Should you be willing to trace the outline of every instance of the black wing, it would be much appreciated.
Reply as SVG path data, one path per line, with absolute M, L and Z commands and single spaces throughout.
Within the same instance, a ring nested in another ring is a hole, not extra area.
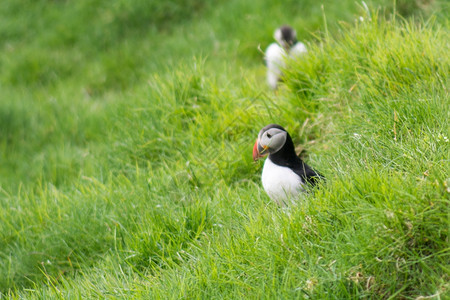
M 311 185 L 312 186 L 316 185 L 320 180 L 324 179 L 324 176 L 318 172 L 314 170 L 300 159 L 298 160 L 295 167 L 293 170 L 294 172 L 301 177 L 302 181 Z

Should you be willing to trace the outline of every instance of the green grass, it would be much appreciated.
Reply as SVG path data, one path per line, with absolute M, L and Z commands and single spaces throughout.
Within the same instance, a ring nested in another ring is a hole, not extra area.
M 367 1 L 370 11 L 354 1 L 325 1 L 323 8 L 317 1 L 286 1 L 282 7 L 273 1 L 185 1 L 169 2 L 84 0 L 80 1 L 5 1 L 0 4 L 0 249 L 0 298 L 207 298 L 418 299 L 428 296 L 435 300 L 449 298 L 449 171 L 449 45 L 448 4 L 444 1 L 397 1 L 396 9 L 391 1 Z M 295 142 L 307 151 L 306 161 L 328 178 L 318 189 L 302 196 L 297 206 L 284 210 L 269 200 L 260 183 L 261 165 L 252 162 L 251 149 L 260 127 L 275 122 L 287 127 Z M 265 84 L 265 71 L 258 45 L 264 49 L 272 40 L 272 30 L 282 23 L 293 24 L 310 52 L 286 71 L 285 85 L 274 95 Z

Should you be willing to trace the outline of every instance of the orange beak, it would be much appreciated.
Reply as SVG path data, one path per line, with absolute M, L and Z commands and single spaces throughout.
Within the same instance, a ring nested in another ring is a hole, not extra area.
M 256 161 L 259 159 L 260 155 L 258 149 L 258 140 L 256 140 L 256 141 L 253 148 L 253 160 Z
M 263 149 L 262 151 L 264 154 L 261 154 L 260 150 L 259 152 L 259 145 L 258 147 L 259 142 L 257 139 L 256 141 L 253 148 L 253 160 L 256 161 L 261 158 L 265 156 L 268 153 L 264 153 L 265 152 L 267 152 L 264 150 L 267 150 L 267 147 L 263 147 Z

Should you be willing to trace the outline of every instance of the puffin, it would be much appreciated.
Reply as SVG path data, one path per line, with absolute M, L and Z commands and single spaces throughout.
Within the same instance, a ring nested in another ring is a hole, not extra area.
M 260 130 L 256 141 L 253 148 L 253 159 L 255 161 L 267 155 L 264 165 L 261 178 L 263 187 L 270 198 L 281 206 L 288 206 L 288 199 L 294 203 L 295 198 L 301 193 L 306 191 L 305 187 L 309 185 L 312 186 L 316 185 L 318 181 L 324 178 L 322 174 L 314 170 L 309 166 L 296 154 L 294 144 L 288 132 L 281 126 L 277 124 L 269 124 Z
M 277 89 L 278 82 L 282 75 L 282 69 L 286 67 L 285 62 L 288 58 L 292 59 L 298 57 L 307 51 L 306 46 L 302 43 L 297 41 L 297 35 L 295 30 L 291 27 L 287 25 L 284 25 L 274 31 L 274 38 L 277 42 L 269 45 L 265 52 L 264 58 L 267 66 L 267 80 L 268 84 L 273 90 Z

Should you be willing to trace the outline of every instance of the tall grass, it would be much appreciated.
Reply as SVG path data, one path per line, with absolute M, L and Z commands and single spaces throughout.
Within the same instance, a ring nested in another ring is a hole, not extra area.
M 36 1 L 21 15 L 19 5 L 5 0 L 0 6 L 3 12 L 11 13 L 0 30 L 7 41 L 2 44 L 0 130 L 1 136 L 0 295 L 13 298 L 91 298 L 106 297 L 199 298 L 413 298 L 429 296 L 445 298 L 448 294 L 449 141 L 448 120 L 448 23 L 439 16 L 426 21 L 381 15 L 390 11 L 360 11 L 352 1 L 324 5 L 329 33 L 324 35 L 322 9 L 312 1 L 289 1 L 282 7 L 270 1 L 234 1 L 209 3 L 197 1 L 169 2 L 150 12 L 146 1 L 132 6 L 120 0 L 105 8 L 105 1 L 58 2 Z M 299 205 L 283 211 L 268 199 L 258 182 L 262 165 L 252 163 L 250 151 L 259 128 L 273 122 L 283 124 L 307 152 L 306 160 L 328 178 L 319 189 L 300 197 Z M 256 48 L 270 43 L 273 28 L 282 23 L 294 24 L 302 37 L 311 36 L 308 55 L 286 71 L 284 85 L 277 94 L 270 93 L 264 83 L 264 68 Z M 25 17 L 41 12 L 42 18 L 30 18 L 21 23 L 12 18 L 13 13 Z M 168 10 L 172 17 L 160 22 L 157 14 Z M 19 48 L 16 60 L 7 54 Z M 181 3 L 190 6 L 190 10 L 179 10 Z M 155 24 L 146 22 L 154 12 Z M 26 32 L 31 25 L 36 34 Z

